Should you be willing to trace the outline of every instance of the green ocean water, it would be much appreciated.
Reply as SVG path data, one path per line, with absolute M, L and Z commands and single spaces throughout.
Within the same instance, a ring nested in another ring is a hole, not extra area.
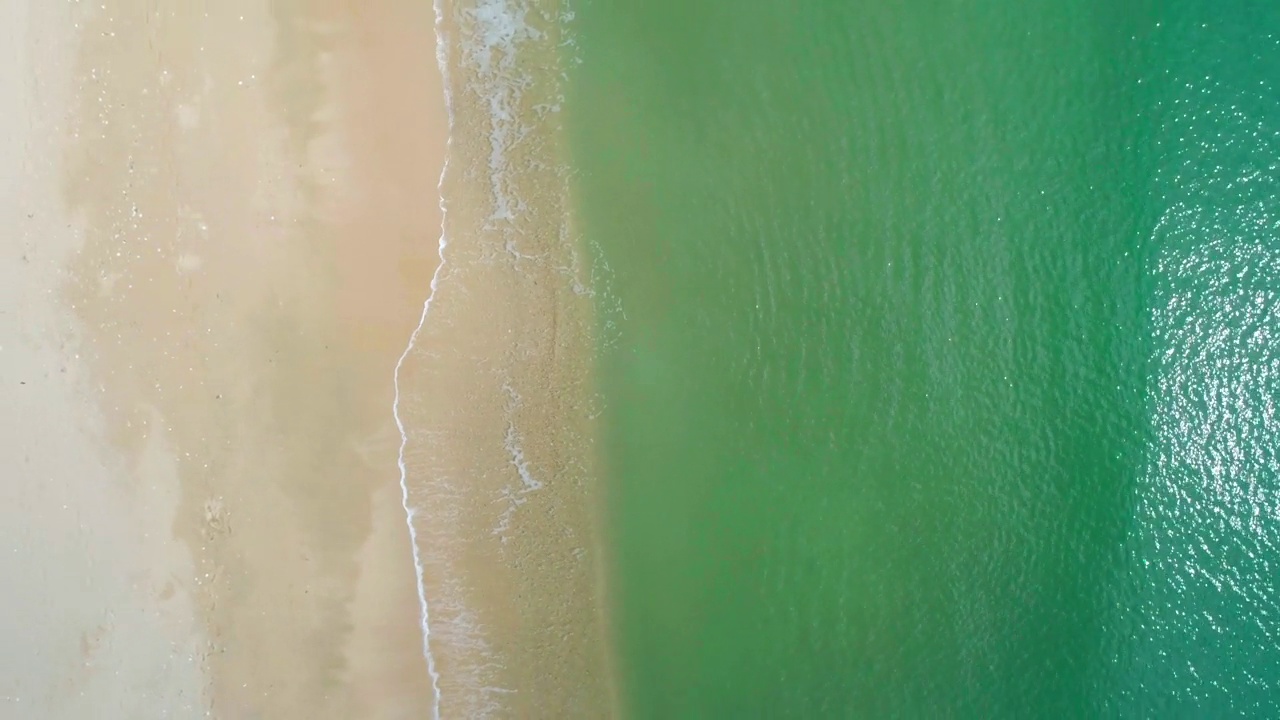
M 807 0 L 577 0 L 568 102 L 580 229 L 597 254 L 613 609 L 625 708 L 632 718 L 1007 717 L 1280 717 L 1280 418 L 1280 6 L 1241 0 L 983 0 Z

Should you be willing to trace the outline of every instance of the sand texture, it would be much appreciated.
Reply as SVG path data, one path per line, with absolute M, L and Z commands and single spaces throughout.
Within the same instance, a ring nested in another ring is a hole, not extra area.
M 391 414 L 393 369 L 416 322 L 435 263 L 440 224 L 438 186 L 447 130 L 430 7 L 414 0 L 163 2 L 117 0 L 104 4 L 7 3 L 3 75 L 5 183 L 0 201 L 0 419 L 3 423 L 3 570 L 9 588 L 0 620 L 0 717 L 422 718 L 431 714 L 431 686 L 422 652 L 417 588 L 396 463 L 400 437 Z

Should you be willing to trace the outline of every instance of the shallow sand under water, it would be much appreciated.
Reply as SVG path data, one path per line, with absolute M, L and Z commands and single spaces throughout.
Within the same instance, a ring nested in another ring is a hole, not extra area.
M 592 365 L 595 350 L 591 266 L 573 228 L 560 104 L 564 20 L 555 2 L 481 1 L 446 4 L 441 24 L 453 121 L 449 166 L 444 179 L 446 257 L 422 327 L 401 369 L 401 416 L 408 430 L 405 457 L 431 615 L 431 647 L 439 671 L 441 717 L 606 717 L 617 713 L 603 605 L 600 466 L 595 455 L 595 419 L 599 413 Z

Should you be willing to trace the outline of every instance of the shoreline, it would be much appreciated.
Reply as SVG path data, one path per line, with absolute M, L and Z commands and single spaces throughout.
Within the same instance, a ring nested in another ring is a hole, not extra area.
M 617 714 L 604 596 L 601 483 L 595 452 L 594 326 L 590 277 L 571 224 L 555 75 L 535 60 L 557 56 L 558 21 L 526 17 L 516 5 L 491 15 L 404 0 L 319 4 L 301 0 L 234 0 L 215 8 L 13 9 L 12 26 L 27 39 L 3 84 L 13 119 L 7 151 L 25 184 L 6 189 L 0 209 L 16 233 L 0 271 L 16 278 L 0 318 L 0 375 L 14 400 L 0 417 L 17 429 L 0 453 L 32 472 L 12 497 L 10 577 L 25 578 L 26 595 L 8 609 L 13 622 L 37 626 L 25 643 L 53 659 L 15 674 L 0 698 L 40 717 L 80 717 L 94 708 L 119 707 L 122 715 L 313 717 L 602 716 Z M 42 383 L 7 383 L 40 367 Z M 67 576 L 66 585 L 39 572 L 48 563 Z
M 568 227 L 566 170 L 544 105 L 557 88 L 549 72 L 514 94 L 504 78 L 475 76 L 478 27 L 450 36 L 451 21 L 507 23 L 534 38 L 520 15 L 490 17 L 402 0 L 360 4 L 235 0 L 216 9 L 120 7 L 33 13 L 28 54 L 6 85 L 44 143 L 21 139 L 10 151 L 24 168 L 41 162 L 48 181 L 5 196 L 11 224 L 38 204 L 41 224 L 26 226 L 20 260 L 0 267 L 32 279 L 22 315 L 42 330 L 43 355 L 3 355 L 5 373 L 33 360 L 64 367 L 63 397 L 44 389 L 39 427 L 75 423 L 77 477 L 111 477 L 94 491 L 64 482 L 60 493 L 95 497 L 92 535 L 90 558 L 133 588 L 78 644 L 81 657 L 111 659 L 105 667 L 165 668 L 173 679 L 145 693 L 92 672 L 79 681 L 89 708 L 111 696 L 140 714 L 296 717 L 408 717 L 498 714 L 599 716 L 614 709 L 603 613 L 598 470 L 593 464 L 590 286 Z M 543 139 L 518 146 L 486 100 L 483 89 L 497 90 Z M 453 102 L 461 113 L 455 169 L 444 175 Z M 13 506 L 35 518 L 55 501 L 27 494 Z M 29 541 L 15 577 L 27 577 L 45 560 Z M 61 255 L 42 258 L 43 275 L 24 266 L 61 234 Z M 64 671 L 44 667 L 27 682 L 62 688 Z M 127 613 L 156 618 L 149 646 Z M 72 596 L 83 614 L 105 612 L 95 595 Z M 31 712 L 60 716 L 52 689 Z M 503 178 L 483 170 L 495 156 L 510 160 Z M 10 328 L 0 340 L 5 350 L 32 332 Z M 0 690 L 5 698 L 32 697 L 27 686 Z M 63 591 L 33 581 L 33 597 Z M 31 87 L 44 93 L 39 113 L 29 103 Z M 437 48 L 437 31 L 459 43 Z M 76 562 L 53 549 L 61 569 Z M 447 89 L 441 72 L 459 71 Z M 548 40 L 530 51 L 555 52 Z
M 484 13 L 442 2 L 440 31 L 453 126 L 448 167 L 441 186 L 447 248 L 428 314 L 401 370 L 408 504 L 414 510 L 431 622 L 430 647 L 439 671 L 442 717 L 599 717 L 617 714 L 603 596 L 601 487 L 595 449 L 594 322 L 588 269 L 569 224 L 568 175 L 559 115 L 562 18 L 535 15 L 522 5 L 487 3 Z

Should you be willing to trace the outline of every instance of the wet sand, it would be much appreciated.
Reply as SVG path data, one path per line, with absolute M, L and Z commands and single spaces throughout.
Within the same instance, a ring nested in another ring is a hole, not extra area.
M 34 3 L 5 9 L 4 160 L 20 171 L 3 186 L 0 294 L 0 462 L 18 481 L 4 485 L 3 572 L 15 591 L 0 611 L 0 717 L 422 718 L 431 713 L 431 686 L 422 652 L 417 589 L 396 464 L 400 437 L 391 415 L 393 369 L 416 322 L 435 263 L 440 224 L 437 187 L 447 133 L 430 6 L 415 0 L 171 3 L 118 0 L 93 9 Z
M 449 164 L 444 180 L 446 256 L 425 321 L 401 372 L 401 416 L 409 432 L 405 458 L 430 608 L 431 648 L 438 669 L 442 717 L 600 718 L 616 714 L 603 607 L 599 470 L 595 457 L 595 417 L 599 411 L 591 367 L 595 350 L 589 263 L 572 228 L 560 114 L 559 55 L 564 46 L 552 13 L 516 15 L 470 13 L 450 5 L 443 15 L 447 80 L 454 116 Z

